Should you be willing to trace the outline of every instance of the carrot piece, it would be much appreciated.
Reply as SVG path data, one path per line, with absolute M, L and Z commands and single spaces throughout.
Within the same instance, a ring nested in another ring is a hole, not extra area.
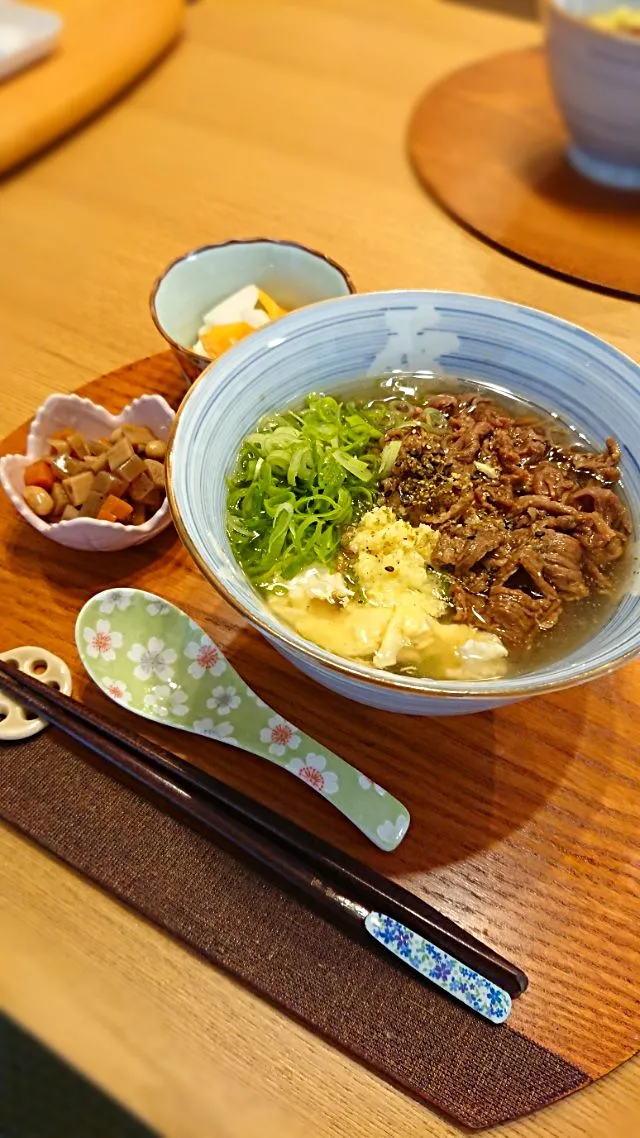
M 99 511 L 97 517 L 102 520 L 111 520 L 123 522 L 129 518 L 133 511 L 133 506 L 121 499 L 110 494 L 104 502 Z
M 254 331 L 251 325 L 245 322 L 236 322 L 228 324 L 212 326 L 202 333 L 200 339 L 203 346 L 212 359 L 216 358 L 229 348 Z
M 25 486 L 38 486 L 48 491 L 52 488 L 54 480 L 53 472 L 49 463 L 43 460 L 39 460 L 26 467 L 24 474 L 24 478 Z
M 275 300 L 262 290 L 258 288 L 258 300 L 264 310 L 273 322 L 286 314 L 288 311 L 278 304 Z

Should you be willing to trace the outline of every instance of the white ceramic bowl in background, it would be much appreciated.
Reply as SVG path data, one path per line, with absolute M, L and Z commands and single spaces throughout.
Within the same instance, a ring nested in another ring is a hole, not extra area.
M 256 238 L 205 246 L 183 255 L 167 267 L 155 283 L 150 298 L 151 315 L 157 328 L 172 348 L 188 382 L 192 382 L 211 361 L 192 350 L 192 345 L 197 342 L 203 315 L 215 305 L 248 284 L 257 284 L 284 308 L 291 309 L 354 292 L 354 287 L 346 271 L 324 254 L 293 242 Z
M 144 543 L 166 528 L 172 520 L 166 498 L 158 511 L 141 526 L 131 526 L 90 518 L 78 518 L 50 523 L 36 515 L 24 502 L 24 470 L 31 463 L 49 453 L 48 440 L 59 430 L 70 426 L 76 428 L 90 440 L 109 435 L 119 424 L 128 423 L 147 426 L 160 439 L 168 439 L 175 413 L 164 398 L 158 395 L 143 395 L 114 416 L 103 407 L 77 395 L 53 394 L 41 406 L 31 423 L 25 455 L 6 455 L 0 459 L 0 482 L 18 513 L 35 529 L 49 539 L 73 549 L 91 551 L 114 551 Z
M 4 0 L 0 4 L 0 19 L 2 26 L 2 50 L 0 54 L 0 81 L 4 81 L 10 76 L 33 64 L 53 51 L 57 47 L 64 21 L 58 13 L 22 3 L 14 3 L 9 0 Z
M 619 189 L 640 189 L 640 38 L 606 31 L 587 22 L 587 17 L 612 11 L 621 6 L 618 0 L 541 0 L 546 32 L 546 48 L 549 71 L 557 102 L 572 139 L 567 156 L 576 169 L 591 180 Z M 640 3 L 631 1 L 630 7 L 640 7 Z
M 628 591 L 607 623 L 585 644 L 529 674 L 500 680 L 466 683 L 412 678 L 381 671 L 337 656 L 314 645 L 280 622 L 257 594 L 233 556 L 226 534 L 226 476 L 232 470 L 240 443 L 263 415 L 294 404 L 312 391 L 343 391 L 345 380 L 379 375 L 393 369 L 416 370 L 473 378 L 511 390 L 579 427 L 599 447 L 613 433 L 622 445 L 625 488 L 636 534 L 640 529 L 640 466 L 637 458 L 640 435 L 640 365 L 582 329 L 541 312 L 493 299 L 445 292 L 401 291 L 358 295 L 300 310 L 253 334 L 222 357 L 189 392 L 178 413 L 168 455 L 167 478 L 171 509 L 181 537 L 208 580 L 294 664 L 327 687 L 362 703 L 398 712 L 427 715 L 447 715 L 476 711 L 577 684 L 610 671 L 640 654 L 640 580 L 636 567 Z

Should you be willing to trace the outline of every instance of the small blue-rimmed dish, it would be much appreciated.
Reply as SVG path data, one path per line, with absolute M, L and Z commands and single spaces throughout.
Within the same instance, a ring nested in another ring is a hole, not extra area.
M 634 563 L 626 591 L 606 623 L 584 643 L 529 673 L 482 681 L 439 681 L 392 674 L 333 654 L 308 641 L 282 623 L 258 595 L 232 554 L 226 531 L 226 478 L 234 466 L 239 446 L 261 417 L 300 402 L 310 391 L 341 392 L 349 379 L 379 376 L 394 369 L 465 377 L 494 385 L 525 398 L 577 428 L 599 448 L 611 434 L 621 445 L 624 489 L 635 535 L 640 534 L 640 365 L 587 331 L 540 311 L 490 298 L 433 291 L 397 291 L 356 295 L 302 309 L 255 333 L 224 355 L 189 392 L 176 416 L 168 457 L 168 491 L 172 513 L 182 540 L 207 578 L 289 661 L 322 684 L 357 701 L 387 710 L 422 715 L 446 715 L 473 712 L 575 685 L 605 674 L 640 655 L 640 573 Z
M 155 325 L 173 350 L 188 383 L 192 383 L 212 361 L 195 350 L 203 317 L 211 308 L 247 285 L 254 284 L 265 291 L 283 308 L 291 310 L 320 301 L 353 293 L 355 288 L 347 272 L 337 263 L 322 253 L 294 242 L 264 238 L 255 238 L 208 245 L 188 252 L 171 263 L 154 283 L 150 298 L 151 314 Z
M 551 81 L 560 110 L 572 138 L 566 155 L 576 169 L 591 180 L 617 189 L 640 191 L 640 37 L 604 29 L 590 22 L 590 17 L 606 14 L 620 8 L 619 0 L 543 0 L 542 7 L 546 32 L 546 52 Z

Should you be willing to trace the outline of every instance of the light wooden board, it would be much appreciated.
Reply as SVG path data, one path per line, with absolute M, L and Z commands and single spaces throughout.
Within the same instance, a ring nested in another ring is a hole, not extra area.
M 113 98 L 151 64 L 177 36 L 183 22 L 184 0 L 50 0 L 42 0 L 42 7 L 50 7 L 62 17 L 64 24 L 57 49 L 47 58 L 0 84 L 0 174 L 30 157 L 81 122 Z
M 403 156 L 407 117 L 426 87 L 472 60 L 530 45 L 541 39 L 536 25 L 513 14 L 511 4 L 476 5 L 447 0 L 202 0 L 187 9 L 185 38 L 167 60 L 113 108 L 0 187 L 0 258 L 12 271 L 0 275 L 0 339 L 2 346 L 1 411 L 5 434 L 32 414 L 50 391 L 76 389 L 94 376 L 162 347 L 146 309 L 149 286 L 163 265 L 188 247 L 233 236 L 267 233 L 313 244 L 344 263 L 359 288 L 434 287 L 489 294 L 542 308 L 583 325 L 637 358 L 640 354 L 638 306 L 541 273 L 471 236 L 425 194 Z M 291 1138 L 311 1134 L 316 1138 L 450 1138 L 460 1130 L 400 1093 L 153 929 L 27 842 L 0 830 L 0 1003 L 38 1035 L 170 1138 Z M 636 1138 L 640 1106 L 640 1061 L 634 1060 L 592 1088 L 500 1132 L 515 1138 Z M 255 118 L 256 92 L 268 93 L 269 114 Z
M 640 192 L 626 192 L 600 187 L 577 174 L 565 158 L 567 135 L 554 104 L 543 52 L 533 49 L 489 57 L 454 72 L 425 92 L 416 107 L 409 126 L 408 147 L 419 176 L 444 207 L 473 230 L 511 252 L 552 270 L 597 286 L 640 296 Z

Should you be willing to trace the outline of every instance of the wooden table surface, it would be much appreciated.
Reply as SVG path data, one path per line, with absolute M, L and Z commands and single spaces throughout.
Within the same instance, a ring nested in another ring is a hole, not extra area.
M 487 7 L 456 0 L 202 0 L 187 11 L 186 36 L 169 58 L 97 121 L 0 185 L 0 342 L 3 368 L 0 383 L 3 435 L 27 417 L 51 390 L 72 390 L 94 376 L 161 347 L 147 314 L 147 289 L 161 266 L 187 247 L 236 235 L 269 234 L 288 237 L 322 248 L 349 267 L 358 288 L 433 287 L 489 294 L 540 307 L 585 326 L 632 355 L 640 356 L 638 306 L 543 275 L 482 244 L 444 215 L 421 191 L 404 156 L 404 135 L 409 111 L 424 87 L 450 70 L 485 54 L 536 43 L 540 30 L 515 3 L 487 0 Z M 299 1135 L 387 1138 L 388 1134 L 447 1136 L 462 1132 L 356 1064 L 183 949 L 9 830 L 0 831 L 0 1006 L 169 1138 L 295 1138 Z M 566 1138 L 635 1135 L 640 1107 L 640 1060 L 631 1062 L 592 1089 L 500 1132 L 517 1138 Z

